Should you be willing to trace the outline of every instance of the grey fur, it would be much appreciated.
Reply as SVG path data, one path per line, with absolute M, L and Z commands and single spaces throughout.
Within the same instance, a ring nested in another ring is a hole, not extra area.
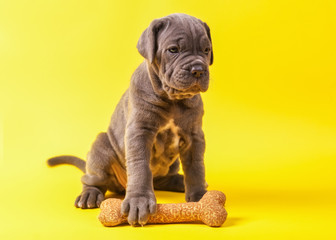
M 48 159 L 47 164 L 52 167 L 60 164 L 68 164 L 76 166 L 78 168 L 85 173 L 86 171 L 86 165 L 85 161 L 77 157 L 69 155 L 61 155 L 63 156 L 58 156 Z
M 186 201 L 198 201 L 206 191 L 205 173 L 203 159 L 205 148 L 205 142 L 202 127 L 203 103 L 199 93 L 207 90 L 209 83 L 209 67 L 213 60 L 212 46 L 209 27 L 199 19 L 183 14 L 173 14 L 166 17 L 154 20 L 141 36 L 137 46 L 138 50 L 145 60 L 136 70 L 132 76 L 129 89 L 124 93 L 113 114 L 107 132 L 99 134 L 88 154 L 85 174 L 82 178 L 83 190 L 81 194 L 77 199 L 75 205 L 82 208 L 93 208 L 99 206 L 107 190 L 118 192 L 125 190 L 111 166 L 115 164 L 127 173 L 127 182 L 126 195 L 122 205 L 122 213 L 128 216 L 128 223 L 133 225 L 146 223 L 150 214 L 154 214 L 156 210 L 156 199 L 154 193 L 154 189 L 185 192 Z M 180 161 L 183 167 L 184 177 L 178 174 Z

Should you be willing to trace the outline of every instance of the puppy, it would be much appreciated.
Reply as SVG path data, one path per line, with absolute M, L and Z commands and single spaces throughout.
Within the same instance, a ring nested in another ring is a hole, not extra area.
M 145 225 L 150 214 L 154 214 L 156 210 L 156 200 L 153 189 L 184 192 L 186 201 L 199 201 L 206 191 L 205 172 L 203 159 L 205 148 L 205 142 L 202 128 L 203 104 L 200 94 L 208 89 L 209 81 L 209 67 L 213 62 L 213 54 L 210 30 L 207 24 L 196 18 L 185 14 L 173 14 L 162 18 L 154 20 L 142 34 L 137 45 L 138 52 L 146 59 L 136 70 L 132 76 L 130 86 L 123 95 L 112 116 L 107 132 L 99 133 L 87 157 L 87 162 L 73 156 L 61 156 L 52 158 L 47 161 L 50 166 L 61 164 L 72 164 L 81 169 L 85 174 L 82 178 L 83 188 L 82 192 L 75 201 L 75 206 L 81 208 L 97 208 L 104 199 L 104 195 L 107 190 L 120 193 L 126 191 L 125 199 L 122 204 L 122 213 L 128 216 L 128 222 L 132 225 Z M 178 174 L 180 162 L 183 168 L 184 176 Z

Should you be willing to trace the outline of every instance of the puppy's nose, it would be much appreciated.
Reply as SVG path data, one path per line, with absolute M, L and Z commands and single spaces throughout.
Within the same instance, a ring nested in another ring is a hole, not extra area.
M 199 78 L 203 76 L 205 71 L 202 65 L 194 65 L 193 67 L 192 65 L 191 72 L 191 73 L 194 77 Z

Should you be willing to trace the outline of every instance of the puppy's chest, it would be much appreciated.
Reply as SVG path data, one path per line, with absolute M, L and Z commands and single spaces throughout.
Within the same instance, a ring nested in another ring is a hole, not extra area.
M 176 161 L 179 155 L 181 146 L 185 141 L 183 136 L 184 131 L 179 127 L 175 124 L 174 119 L 170 119 L 167 124 L 160 128 L 157 135 L 153 146 L 151 164 L 151 169 L 154 176 L 163 176 L 167 174 L 171 165 Z

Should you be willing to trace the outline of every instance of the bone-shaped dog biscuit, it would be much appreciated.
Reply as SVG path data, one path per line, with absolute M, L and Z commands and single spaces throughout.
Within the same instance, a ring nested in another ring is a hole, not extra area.
M 190 222 L 201 221 L 206 224 L 213 227 L 219 227 L 225 222 L 227 215 L 224 205 L 226 200 L 224 193 L 217 191 L 208 191 L 199 202 L 194 202 L 170 204 L 157 204 L 157 214 L 150 216 L 147 223 L 171 223 Z M 122 200 L 110 198 L 103 201 L 100 207 L 101 211 L 98 218 L 104 226 L 115 226 L 127 222 L 127 217 L 121 214 L 121 206 Z

